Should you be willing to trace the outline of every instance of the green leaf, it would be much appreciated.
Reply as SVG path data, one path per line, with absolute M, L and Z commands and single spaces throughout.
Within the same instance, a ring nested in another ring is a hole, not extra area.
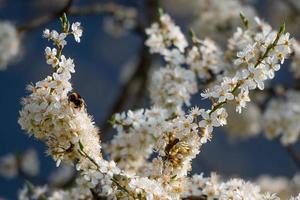
M 158 8 L 158 12 L 160 17 L 164 14 L 164 10 L 162 8 Z
M 27 187 L 29 192 L 32 193 L 34 192 L 34 186 L 30 181 L 26 180 L 25 179 L 25 184 Z
M 284 21 L 280 27 L 278 35 L 279 33 L 280 35 L 284 33 L 286 28 L 285 27 L 285 23 Z
M 62 13 L 64 14 L 60 17 L 61 26 L 64 33 L 67 33 L 69 31 L 70 25 L 70 24 L 67 17 L 66 13 Z
M 249 21 L 241 11 L 240 13 L 240 17 L 245 27 L 248 28 L 249 24 Z
M 191 37 L 193 43 L 197 43 L 197 37 L 193 29 L 191 27 L 189 30 L 189 33 Z
M 108 120 L 108 122 L 110 125 L 114 125 L 116 121 L 116 114 L 113 114 L 110 120 Z
M 79 146 L 81 151 L 83 151 L 84 147 L 80 140 L 79 141 Z

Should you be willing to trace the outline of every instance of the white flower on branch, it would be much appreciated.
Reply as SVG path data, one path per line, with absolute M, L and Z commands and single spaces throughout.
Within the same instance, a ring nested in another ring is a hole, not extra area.
M 179 49 L 181 51 L 179 52 L 184 52 L 185 49 L 188 45 L 187 41 L 185 37 L 178 26 L 174 24 L 173 20 L 171 18 L 168 14 L 162 14 L 160 17 L 160 21 L 157 23 L 153 23 L 150 28 L 146 28 L 146 33 L 149 37 L 146 41 L 146 45 L 150 47 L 150 52 L 153 53 L 158 53 L 162 54 L 166 51 L 173 46 Z
M 239 0 L 208 0 L 210 1 L 205 0 L 196 0 L 193 7 L 195 9 L 194 12 L 195 18 L 192 23 L 192 26 L 195 31 L 201 35 L 212 37 L 213 39 L 218 41 L 222 44 L 226 44 L 223 42 L 227 40 L 228 34 L 232 34 L 232 33 L 237 26 L 241 25 L 240 13 L 243 13 L 251 19 L 256 15 L 256 13 L 252 6 L 246 4 L 242 4 Z
M 192 71 L 179 67 L 165 67 L 167 68 L 162 68 L 154 73 L 149 87 L 151 99 L 154 105 L 171 109 L 177 112 L 181 112 L 181 108 L 183 104 L 190 105 L 190 101 L 191 95 L 197 92 L 197 86 L 196 82 L 195 75 Z
M 0 175 L 7 178 L 14 178 L 18 173 L 18 167 L 17 160 L 16 156 L 12 154 L 8 154 L 0 158 Z
M 57 56 L 56 58 L 57 54 L 57 49 L 55 48 L 46 47 L 45 51 L 46 61 L 47 64 L 52 65 L 52 67 L 56 67 L 56 66 L 58 63 L 59 62 Z
M 300 200 L 300 194 L 299 194 L 295 197 L 292 197 L 288 200 Z
M 188 53 L 186 60 L 186 62 L 193 71 L 197 74 L 200 79 L 205 81 L 206 80 L 211 79 L 213 75 L 218 75 L 224 68 L 225 64 L 222 57 L 223 56 L 222 51 L 211 39 L 205 38 L 207 39 L 197 41 L 198 44 L 197 44 L 191 48 L 191 49 Z
M 114 161 L 107 161 L 102 158 L 100 140 L 98 130 L 92 119 L 88 114 L 82 99 L 78 93 L 69 93 L 73 90 L 70 81 L 71 73 L 75 72 L 72 58 L 67 59 L 61 53 L 66 42 L 59 39 L 62 34 L 67 35 L 66 33 L 59 33 L 52 30 L 49 39 L 53 41 L 60 53 L 53 55 L 59 60 L 59 64 L 55 67 L 52 75 L 37 83 L 28 87 L 31 94 L 22 100 L 23 107 L 20 113 L 19 123 L 24 130 L 38 139 L 46 143 L 48 147 L 48 154 L 52 156 L 56 161 L 58 166 L 62 160 L 67 163 L 76 163 L 76 169 L 80 171 L 80 175 L 76 181 L 76 186 L 68 192 L 54 192 L 50 198 L 51 200 L 61 196 L 65 198 L 74 199 L 81 197 L 91 198 L 95 194 L 99 196 L 109 196 L 114 199 L 118 197 L 129 196 L 136 198 L 140 195 L 147 195 L 146 192 L 139 194 L 144 188 L 140 186 L 132 188 L 128 184 L 132 177 L 118 168 Z M 138 129 L 138 118 L 132 115 L 131 121 Z M 151 191 L 156 198 L 161 194 Z M 154 112 L 148 112 L 150 115 L 157 116 Z M 166 192 L 164 199 L 168 199 L 168 195 Z M 150 121 L 155 124 L 155 119 Z M 158 183 L 154 180 L 150 181 L 154 183 Z M 135 193 L 136 188 L 139 193 Z M 141 177 L 135 177 L 136 180 Z M 79 195 L 73 198 L 75 194 Z M 64 19 L 65 23 L 69 23 Z M 23 194 L 27 194 L 25 190 Z
M 197 175 L 193 175 L 185 186 L 183 197 L 205 197 L 208 199 L 218 199 L 222 200 L 235 199 L 240 199 L 251 200 L 255 199 L 264 200 L 279 200 L 276 194 L 265 193 L 261 191 L 259 186 L 253 183 L 249 182 L 239 179 L 231 179 L 227 181 L 221 181 L 219 177 L 213 172 L 210 177 L 203 177 L 203 174 Z
M 212 101 L 212 106 L 207 110 L 194 107 L 188 114 L 183 111 L 183 104 L 190 106 L 191 95 L 197 92 L 197 86 L 195 70 L 187 69 L 185 65 L 187 61 L 185 50 L 188 45 L 186 40 L 180 29 L 167 14 L 161 14 L 158 23 L 154 23 L 146 32 L 149 38 L 146 42 L 152 52 L 161 54 L 167 63 L 165 68 L 159 70 L 154 73 L 149 89 L 153 107 L 149 109 L 143 109 L 116 114 L 111 121 L 118 133 L 107 147 L 112 161 L 105 160 L 102 156 L 99 132 L 91 117 L 87 112 L 84 102 L 78 93 L 72 92 L 71 75 L 75 72 L 73 60 L 62 55 L 62 51 L 66 43 L 65 38 L 72 33 L 78 43 L 82 33 L 79 22 L 72 27 L 73 32 L 69 32 L 69 23 L 65 15 L 61 18 L 63 32 L 45 30 L 43 35 L 56 45 L 57 51 L 53 52 L 51 48 L 47 49 L 46 61 L 53 65 L 53 59 L 57 58 L 58 64 L 53 66 L 54 71 L 51 75 L 33 85 L 29 86 L 30 95 L 22 100 L 23 107 L 20 113 L 19 123 L 23 129 L 33 136 L 47 144 L 49 154 L 60 164 L 61 161 L 74 164 L 80 173 L 75 184 L 71 189 L 51 192 L 49 199 L 89 199 L 106 197 L 110 199 L 130 199 L 177 200 L 197 194 L 200 199 L 202 195 L 210 199 L 217 198 L 221 200 L 233 199 L 258 200 L 275 200 L 277 196 L 270 194 L 261 194 L 259 186 L 239 179 L 232 179 L 226 182 L 220 182 L 215 174 L 208 178 L 198 177 L 190 179 L 186 176 L 191 171 L 192 161 L 199 153 L 202 145 L 212 138 L 213 129 L 227 124 L 228 113 L 224 107 L 226 103 L 231 103 L 236 107 L 236 111 L 240 112 L 250 100 L 249 91 L 257 88 L 264 89 L 264 81 L 271 77 L 290 52 L 290 45 L 289 34 L 284 34 L 284 26 L 278 32 L 272 30 L 270 26 L 257 20 L 260 29 L 252 28 L 250 32 L 244 31 L 244 35 L 251 34 L 242 49 L 238 44 L 234 45 L 237 57 L 235 63 L 239 69 L 233 75 L 229 73 L 224 77 L 219 78 L 217 83 L 206 92 L 202 96 Z M 221 54 L 216 54 L 218 48 L 211 43 L 203 41 L 198 53 L 204 54 L 211 59 L 220 59 Z M 222 70 L 217 64 L 206 61 L 214 75 Z M 199 59 L 189 58 L 189 66 L 194 65 Z M 194 58 L 199 55 L 189 55 Z
M 36 150 L 32 149 L 30 149 L 21 154 L 8 154 L 1 157 L 0 158 L 0 176 L 2 176 L 6 178 L 14 178 L 18 175 L 22 174 L 28 177 L 34 177 L 38 174 L 40 169 L 40 165 L 38 157 Z
M 43 33 L 43 37 L 47 38 L 48 40 L 52 40 L 54 44 L 58 46 L 59 47 L 63 48 L 67 43 L 65 39 L 67 35 L 66 33 L 59 33 L 55 30 L 50 31 L 49 29 L 45 29 Z
M 120 168 L 125 169 L 129 172 L 133 172 L 137 173 L 145 164 L 152 153 L 152 149 L 156 141 L 161 135 L 163 130 L 162 129 L 166 123 L 165 121 L 171 116 L 166 109 L 161 108 L 157 107 L 154 107 L 150 109 L 142 109 L 134 111 L 130 111 L 130 110 L 126 113 L 116 114 L 114 118 L 114 127 L 118 133 L 114 137 L 110 144 L 106 145 L 107 152 L 108 152 L 113 160 L 115 160 Z M 139 148 L 139 151 L 135 150 Z
M 280 141 L 285 145 L 293 144 L 298 140 L 300 133 L 300 127 L 299 123 L 300 115 L 300 101 L 299 103 L 300 96 L 299 92 L 291 90 L 286 93 L 285 98 L 272 99 L 268 104 L 266 110 L 264 114 L 264 119 L 265 123 L 263 125 L 265 136 L 270 139 L 277 138 L 275 137 L 281 136 Z
M 79 43 L 80 42 L 80 38 L 81 38 L 83 32 L 81 27 L 81 23 L 80 22 L 76 22 L 71 25 L 72 33 L 74 36 L 75 41 Z

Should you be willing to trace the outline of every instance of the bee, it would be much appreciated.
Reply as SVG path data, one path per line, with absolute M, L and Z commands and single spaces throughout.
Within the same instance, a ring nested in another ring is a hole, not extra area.
M 81 109 L 82 108 L 86 105 L 83 99 L 80 95 L 79 93 L 75 92 L 71 93 L 68 97 L 68 101 L 74 106 L 74 108 L 78 109 L 77 108 Z
M 66 149 L 65 148 L 65 153 L 71 153 L 74 149 L 75 144 L 74 146 L 74 144 L 70 142 L 70 146 Z
M 179 139 L 177 138 L 170 140 L 166 147 L 165 146 L 165 151 L 168 155 L 169 154 L 171 150 L 179 141 Z

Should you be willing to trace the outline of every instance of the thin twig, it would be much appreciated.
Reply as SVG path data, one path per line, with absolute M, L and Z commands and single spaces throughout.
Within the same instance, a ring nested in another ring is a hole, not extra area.
M 83 148 L 79 150 L 78 149 L 78 153 L 88 159 L 97 169 L 98 170 L 102 173 L 100 170 L 100 167 L 96 161 L 85 152 Z M 116 184 L 119 189 L 127 193 L 129 198 L 130 196 L 131 198 L 131 193 L 123 186 L 113 177 L 112 176 L 111 181 L 112 181 Z
M 121 10 L 131 9 L 133 8 L 123 6 L 113 3 L 99 3 L 91 5 L 80 7 L 77 6 L 75 7 L 72 6 L 73 0 L 69 0 L 68 2 L 63 8 L 58 11 L 48 15 L 42 16 L 41 16 L 23 24 L 19 25 L 17 28 L 19 32 L 27 32 L 35 29 L 42 26 L 59 17 L 64 13 L 68 14 L 69 16 L 72 15 L 76 16 L 91 15 L 99 14 L 116 15 L 117 12 Z M 139 26 L 138 20 L 137 18 L 136 28 L 137 32 L 141 31 L 142 27 Z
M 39 17 L 40 18 L 33 19 L 32 21 L 26 22 L 23 24 L 18 26 L 17 28 L 18 32 L 27 32 L 39 27 L 46 24 L 60 16 L 64 13 L 68 13 L 68 12 L 72 5 L 73 1 L 74 0 L 69 0 L 63 8 L 58 11 L 48 15 Z

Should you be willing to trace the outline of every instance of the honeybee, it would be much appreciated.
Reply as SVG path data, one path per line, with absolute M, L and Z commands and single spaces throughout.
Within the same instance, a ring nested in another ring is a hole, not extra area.
M 68 97 L 68 101 L 75 107 L 73 108 L 78 108 L 80 109 L 84 107 L 86 105 L 83 99 L 80 95 L 79 93 L 75 92 L 71 93 Z
M 180 140 L 177 138 L 170 140 L 166 147 L 165 146 L 165 151 L 168 155 L 169 154 L 171 150 Z

